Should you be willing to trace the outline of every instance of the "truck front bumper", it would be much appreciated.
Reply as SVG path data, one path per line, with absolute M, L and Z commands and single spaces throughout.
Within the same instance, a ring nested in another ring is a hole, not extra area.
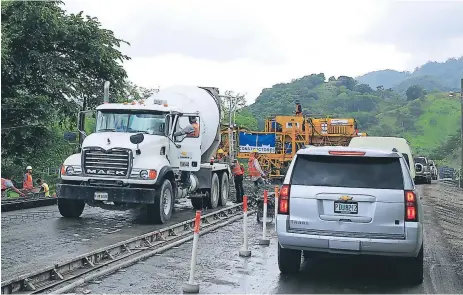
M 87 202 L 96 201 L 103 201 L 125 203 L 148 204 L 153 204 L 155 199 L 156 193 L 156 189 L 140 188 L 112 187 L 88 186 L 69 184 L 57 184 L 57 198 L 67 199 L 82 200 Z M 107 200 L 95 199 L 96 193 L 107 193 Z

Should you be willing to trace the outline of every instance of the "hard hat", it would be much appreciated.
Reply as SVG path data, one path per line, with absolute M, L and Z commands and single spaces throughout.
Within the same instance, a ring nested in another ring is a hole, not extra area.
M 258 150 L 257 149 L 253 149 L 252 152 L 253 153 L 258 153 Z
M 224 153 L 223 149 L 220 149 L 216 152 L 219 153 Z
M 27 166 L 26 169 L 27 170 L 32 170 L 32 167 L 31 166 Z

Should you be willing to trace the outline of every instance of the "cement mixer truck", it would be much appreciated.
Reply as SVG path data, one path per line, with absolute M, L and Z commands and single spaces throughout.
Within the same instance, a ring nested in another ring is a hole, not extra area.
M 127 103 L 111 103 L 107 101 L 96 108 L 96 131 L 88 136 L 82 131 L 84 138 L 78 153 L 72 155 L 65 160 L 60 171 L 60 182 L 57 186 L 58 207 L 62 217 L 75 218 L 82 214 L 85 204 L 111 210 L 121 210 L 144 207 L 149 221 L 153 223 L 166 223 L 172 216 L 175 201 L 182 198 L 189 197 L 194 209 L 213 208 L 226 205 L 228 198 L 231 172 L 228 164 L 211 161 L 220 143 L 220 131 L 221 103 L 218 89 L 209 87 L 173 86 L 161 90 L 144 101 L 135 101 Z M 195 117 L 199 125 L 199 136 L 193 137 L 186 135 L 177 136 L 176 132 L 187 126 L 191 117 Z M 188 187 L 180 186 L 180 175 L 182 171 L 189 171 L 190 179 Z M 76 140 L 77 134 L 66 133 L 65 137 L 71 141 Z

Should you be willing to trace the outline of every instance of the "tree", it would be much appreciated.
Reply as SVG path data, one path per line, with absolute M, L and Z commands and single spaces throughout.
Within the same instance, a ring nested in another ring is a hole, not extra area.
M 424 97 L 426 93 L 422 87 L 418 85 L 412 85 L 414 86 L 410 86 L 406 91 L 407 100 L 409 101 Z
M 328 81 L 331 82 L 335 82 L 336 80 L 337 79 L 333 76 L 329 77 Z
M 362 94 L 368 94 L 373 92 L 373 89 L 367 84 L 359 84 L 354 87 L 354 91 L 358 92 Z
M 346 87 L 348 89 L 352 91 L 357 83 L 357 82 L 354 78 L 346 76 L 339 76 L 337 80 L 337 85 L 340 86 L 342 85 Z
M 124 94 L 127 74 L 121 63 L 130 58 L 122 54 L 118 49 L 123 40 L 116 38 L 111 30 L 103 29 L 96 18 L 82 16 L 82 13 L 68 15 L 59 5 L 63 3 L 59 1 L 2 1 L 1 9 L 2 25 L 2 48 L 1 61 L 2 87 L 1 92 L 2 114 L 2 161 L 6 157 L 11 165 L 22 166 L 25 161 L 33 161 L 40 154 L 49 153 L 53 156 L 56 143 L 55 137 L 59 124 L 66 125 L 74 124 L 79 107 L 73 100 L 87 106 L 92 107 L 102 102 L 104 81 L 110 81 L 112 86 L 110 92 L 112 97 L 120 97 Z
M 141 100 L 146 99 L 155 93 L 156 93 L 160 90 L 159 89 L 147 88 L 139 86 L 130 81 L 126 81 L 126 87 L 125 92 L 123 96 L 116 99 L 116 101 L 121 102 L 132 100 Z
M 222 106 L 221 104 L 222 114 L 222 122 L 226 124 L 230 123 L 229 122 L 229 117 L 230 105 L 231 105 L 233 109 L 237 112 L 245 106 L 246 106 L 246 102 L 245 95 L 239 93 L 235 94 L 234 91 L 228 90 L 226 90 L 224 95 L 225 96 L 221 98 Z

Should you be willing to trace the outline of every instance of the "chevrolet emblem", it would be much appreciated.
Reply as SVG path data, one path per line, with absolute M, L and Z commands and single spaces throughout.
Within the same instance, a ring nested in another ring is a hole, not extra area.
M 338 199 L 344 201 L 349 201 L 353 199 L 352 197 L 348 196 L 342 196 Z
M 185 152 L 181 152 L 182 157 L 183 156 L 187 156 L 187 153 Z

